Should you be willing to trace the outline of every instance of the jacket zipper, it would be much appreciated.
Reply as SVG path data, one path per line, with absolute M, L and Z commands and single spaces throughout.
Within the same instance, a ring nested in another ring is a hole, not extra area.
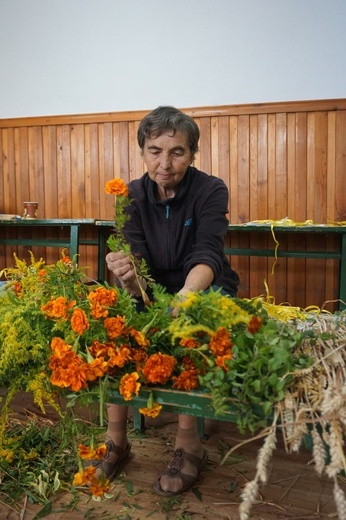
M 169 211 L 171 210 L 170 205 L 166 204 L 165 208 L 166 212 L 165 216 L 168 221 L 168 230 L 166 235 L 167 241 L 167 245 L 168 257 L 169 261 L 168 262 L 170 268 L 172 268 L 173 264 L 173 244 L 174 238 L 171 233 L 170 230 L 172 224 L 170 221 L 171 212 Z

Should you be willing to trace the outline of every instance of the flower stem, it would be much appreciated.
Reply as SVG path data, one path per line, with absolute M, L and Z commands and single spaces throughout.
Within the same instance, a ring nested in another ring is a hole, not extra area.
M 99 404 L 99 408 L 100 422 L 100 426 L 103 427 L 104 425 L 104 394 L 102 380 L 100 377 L 99 382 L 100 395 Z

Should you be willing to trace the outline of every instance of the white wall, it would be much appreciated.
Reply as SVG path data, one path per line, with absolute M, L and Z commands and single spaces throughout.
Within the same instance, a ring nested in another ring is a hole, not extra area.
M 346 0 L 0 0 L 0 118 L 150 109 L 160 104 L 170 104 L 182 107 L 346 97 Z

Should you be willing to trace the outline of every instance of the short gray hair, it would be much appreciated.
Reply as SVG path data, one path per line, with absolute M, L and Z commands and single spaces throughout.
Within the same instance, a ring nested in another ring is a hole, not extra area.
M 190 152 L 194 155 L 198 150 L 198 143 L 200 135 L 199 129 L 194 119 L 172 106 L 159 106 L 143 118 L 138 128 L 137 137 L 138 144 L 141 150 L 143 149 L 147 138 L 158 137 L 166 130 L 172 130 L 174 134 L 178 131 L 185 132 L 188 137 Z

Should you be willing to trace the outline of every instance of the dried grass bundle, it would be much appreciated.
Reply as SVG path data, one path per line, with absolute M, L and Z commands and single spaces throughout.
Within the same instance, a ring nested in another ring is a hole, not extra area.
M 241 520 L 247 520 L 259 490 L 259 482 L 265 483 L 267 479 L 267 466 L 274 452 L 277 428 L 281 429 L 287 452 L 297 452 L 305 439 L 311 439 L 313 461 L 318 475 L 325 474 L 334 480 L 334 500 L 340 520 L 346 518 L 346 497 L 338 483 L 338 475 L 342 472 L 346 472 L 346 462 L 344 450 L 346 427 L 346 310 L 333 314 L 322 312 L 304 313 L 300 310 L 296 318 L 292 320 L 292 309 L 291 307 L 289 321 L 304 335 L 299 351 L 308 354 L 312 361 L 312 366 L 293 373 L 294 379 L 284 399 L 276 405 L 277 415 L 275 415 L 272 427 L 265 432 L 265 441 L 258 455 L 255 476 L 244 488 L 242 495 L 242 501 L 239 511 Z M 282 306 L 277 319 L 283 319 Z

